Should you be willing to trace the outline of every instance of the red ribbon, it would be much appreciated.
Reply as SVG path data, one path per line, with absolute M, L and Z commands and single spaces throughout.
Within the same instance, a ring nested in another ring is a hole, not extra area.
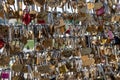
M 24 14 L 23 19 L 24 24 L 27 25 L 31 22 L 31 18 L 29 13 L 25 13 L 27 14 Z
M 0 40 L 0 49 L 4 47 L 5 42 L 2 40 Z
M 70 34 L 70 30 L 68 30 L 64 33 L 69 34 Z
M 38 24 L 45 24 L 45 20 L 38 20 L 38 22 L 37 20 Z

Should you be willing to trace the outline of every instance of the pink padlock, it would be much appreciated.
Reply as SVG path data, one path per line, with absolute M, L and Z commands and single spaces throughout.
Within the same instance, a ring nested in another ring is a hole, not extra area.
M 107 34 L 110 40 L 111 38 L 111 40 L 114 39 L 114 33 L 113 35 L 112 31 L 109 30 Z
M 2 72 L 1 74 L 1 78 L 4 80 L 5 79 L 9 79 L 9 73 L 7 72 Z
M 96 10 L 96 15 L 99 16 L 103 15 L 105 13 L 104 8 L 105 7 L 101 7 L 101 8 Z

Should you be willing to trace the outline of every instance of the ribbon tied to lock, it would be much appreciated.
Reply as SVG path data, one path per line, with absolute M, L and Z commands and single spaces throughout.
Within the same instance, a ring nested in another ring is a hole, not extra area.
M 1 39 L 0 42 L 0 49 L 4 47 L 5 42 Z
M 25 25 L 28 25 L 31 21 L 31 17 L 27 8 L 24 10 L 23 19 L 22 20 Z

